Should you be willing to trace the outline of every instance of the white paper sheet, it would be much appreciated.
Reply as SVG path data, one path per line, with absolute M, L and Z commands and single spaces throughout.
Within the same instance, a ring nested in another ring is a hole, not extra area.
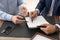
M 45 19 L 43 16 L 38 16 L 32 21 L 34 22 L 32 22 L 30 17 L 27 17 L 25 18 L 27 22 L 28 20 L 27 24 L 29 28 L 36 28 L 36 27 L 41 25 L 44 24 L 49 24 Z
M 38 34 L 39 35 L 37 35 L 31 40 L 52 40 L 48 38 Z

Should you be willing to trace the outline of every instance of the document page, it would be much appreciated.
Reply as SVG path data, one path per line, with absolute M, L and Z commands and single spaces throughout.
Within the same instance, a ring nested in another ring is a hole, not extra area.
M 37 35 L 31 40 L 52 40 L 48 38 L 38 34 L 39 35 Z
M 32 21 L 34 22 L 32 22 L 30 17 L 27 17 L 25 18 L 27 22 L 28 27 L 31 28 L 36 28 L 36 27 L 41 25 L 44 24 L 49 24 L 49 22 L 47 22 L 45 18 L 42 16 L 38 16 Z

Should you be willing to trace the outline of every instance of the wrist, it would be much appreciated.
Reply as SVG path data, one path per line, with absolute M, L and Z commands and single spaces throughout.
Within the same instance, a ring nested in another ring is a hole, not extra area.
M 60 31 L 59 30 L 59 29 L 55 24 L 56 32 Z
M 38 16 L 40 12 L 39 9 L 35 9 L 35 10 L 37 13 Z

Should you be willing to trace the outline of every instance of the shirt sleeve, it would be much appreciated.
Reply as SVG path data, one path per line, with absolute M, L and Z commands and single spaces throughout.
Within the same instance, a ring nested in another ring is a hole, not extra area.
M 26 3 L 22 0 L 18 0 L 18 7 L 26 6 Z
M 5 12 L 1 11 L 0 12 L 0 20 L 2 20 L 13 21 L 11 20 L 13 15 L 11 15 Z

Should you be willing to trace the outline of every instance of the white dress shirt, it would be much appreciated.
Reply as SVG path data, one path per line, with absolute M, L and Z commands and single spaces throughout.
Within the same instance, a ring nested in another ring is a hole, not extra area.
M 55 0 L 52 0 L 52 4 L 51 5 L 50 10 L 47 16 L 52 16 L 53 12 L 52 14 L 53 11 L 53 7 L 54 7 Z

